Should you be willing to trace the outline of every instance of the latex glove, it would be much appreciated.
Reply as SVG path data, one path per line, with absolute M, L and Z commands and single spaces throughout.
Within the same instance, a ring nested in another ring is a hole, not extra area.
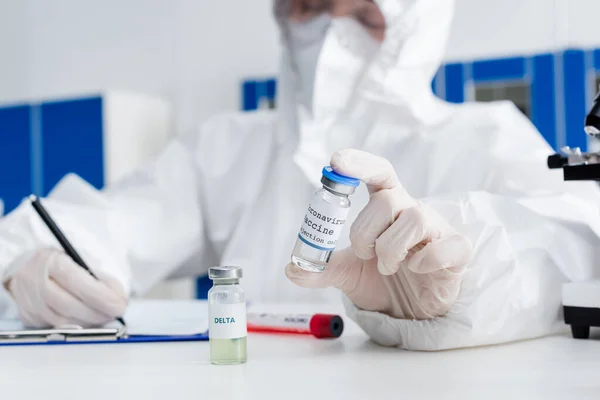
M 99 280 L 95 279 L 63 252 L 55 249 L 42 249 L 26 256 L 20 261 L 14 274 L 6 281 L 5 285 L 18 307 L 22 322 L 29 327 L 53 327 L 68 324 L 76 324 L 84 327 L 99 326 L 111 321 L 123 314 L 128 302 L 128 298 L 121 285 L 117 280 L 105 275 L 100 271 L 93 271 Z
M 343 291 L 356 306 L 364 310 L 381 312 L 396 318 L 409 319 L 427 319 L 446 314 L 456 299 L 460 288 L 462 274 L 472 255 L 472 246 L 468 238 L 460 234 L 433 210 L 412 198 L 401 185 L 393 168 L 386 159 L 364 152 L 350 149 L 334 153 L 331 159 L 331 166 L 338 173 L 360 179 L 367 185 L 371 198 L 354 222 L 350 231 L 351 248 L 334 252 L 324 272 L 316 273 L 305 271 L 291 263 L 286 268 L 286 274 L 291 281 L 303 287 L 314 288 L 336 287 Z

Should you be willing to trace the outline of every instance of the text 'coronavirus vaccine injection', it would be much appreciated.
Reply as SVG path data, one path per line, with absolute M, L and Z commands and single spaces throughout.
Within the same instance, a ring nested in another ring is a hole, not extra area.
M 247 359 L 247 331 L 246 314 L 245 293 L 239 285 L 239 281 L 242 276 L 242 269 L 238 267 L 221 266 L 209 268 L 209 277 L 213 282 L 213 286 L 208 293 L 209 325 L 210 357 L 211 363 L 224 365 L 245 363 Z
M 357 179 L 338 174 L 330 167 L 323 167 L 321 182 L 324 186 L 316 191 L 310 202 L 295 245 L 292 254 L 292 262 L 302 269 L 313 272 L 322 272 L 328 262 L 343 229 L 351 204 L 349 195 L 353 194 L 360 181 Z

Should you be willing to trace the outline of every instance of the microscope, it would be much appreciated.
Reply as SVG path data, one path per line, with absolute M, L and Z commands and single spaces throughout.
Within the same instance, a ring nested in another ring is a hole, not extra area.
M 589 281 L 587 282 L 573 282 L 564 284 L 562 288 L 562 300 L 565 323 L 571 326 L 572 336 L 577 339 L 588 339 L 591 327 L 600 327 L 600 281 Z M 579 148 L 573 149 L 566 147 L 561 149 L 562 153 L 549 156 L 547 162 L 550 169 L 563 169 L 563 176 L 565 181 L 576 181 L 580 180 L 600 182 L 600 152 L 594 152 L 582 153 Z M 595 98 L 591 110 L 586 117 L 584 131 L 592 137 L 600 139 L 600 92 Z

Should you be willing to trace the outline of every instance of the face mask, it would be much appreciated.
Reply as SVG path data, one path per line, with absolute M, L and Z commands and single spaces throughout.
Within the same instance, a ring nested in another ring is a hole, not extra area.
M 312 110 L 313 91 L 314 87 L 316 69 L 320 53 L 328 30 L 332 20 L 328 14 L 323 14 L 303 23 L 290 22 L 288 26 L 289 40 L 289 46 L 292 62 L 292 67 L 294 71 L 294 81 L 297 101 L 308 110 Z
M 333 20 L 330 29 L 327 34 L 319 60 L 319 69 L 315 81 L 315 94 L 313 104 L 313 117 L 318 118 L 327 118 L 333 113 L 339 112 L 347 107 L 354 97 L 355 92 L 368 68 L 371 61 L 380 47 L 380 43 L 373 39 L 362 25 L 354 19 L 349 17 L 338 17 Z

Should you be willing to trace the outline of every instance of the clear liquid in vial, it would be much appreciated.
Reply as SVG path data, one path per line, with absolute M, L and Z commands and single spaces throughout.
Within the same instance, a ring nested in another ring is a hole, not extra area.
M 291 258 L 293 263 L 300 268 L 301 268 L 310 272 L 323 272 L 330 258 L 332 251 L 326 251 L 315 248 L 305 243 L 298 238 L 293 249 Z

